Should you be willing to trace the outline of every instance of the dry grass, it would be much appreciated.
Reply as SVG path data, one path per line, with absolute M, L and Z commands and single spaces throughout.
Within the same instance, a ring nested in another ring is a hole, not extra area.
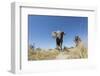
M 76 59 L 87 58 L 88 57 L 88 53 L 86 48 L 84 47 L 82 43 L 79 44 L 81 45 L 71 48 L 69 48 L 65 47 L 62 52 L 56 49 L 46 49 L 48 50 L 44 49 L 44 50 L 40 48 L 34 49 L 34 50 L 30 48 L 29 47 L 28 54 L 28 60 L 47 60 L 60 59 Z
M 80 43 L 79 45 L 73 48 L 66 49 L 70 51 L 68 52 L 67 53 L 68 56 L 69 54 L 68 59 L 73 59 L 86 58 L 88 57 L 88 53 L 87 48 L 84 47 L 83 43 Z
M 36 50 L 34 51 L 31 49 L 29 49 L 28 56 L 28 60 L 46 60 L 55 59 L 56 57 L 59 53 L 59 51 L 55 49 L 48 51 L 43 50 L 41 51 Z

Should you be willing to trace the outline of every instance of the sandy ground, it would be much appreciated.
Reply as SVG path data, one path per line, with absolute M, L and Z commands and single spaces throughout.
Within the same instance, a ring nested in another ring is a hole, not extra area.
M 68 59 L 69 57 L 69 55 L 64 53 L 65 52 L 59 52 L 61 53 L 57 55 L 56 58 L 57 59 Z

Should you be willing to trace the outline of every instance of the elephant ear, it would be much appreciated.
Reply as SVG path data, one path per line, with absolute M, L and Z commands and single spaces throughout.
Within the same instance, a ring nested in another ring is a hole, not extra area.
M 64 32 L 61 33 L 64 35 L 66 35 L 66 33 Z
M 55 38 L 57 37 L 57 33 L 56 32 L 52 32 L 52 37 Z

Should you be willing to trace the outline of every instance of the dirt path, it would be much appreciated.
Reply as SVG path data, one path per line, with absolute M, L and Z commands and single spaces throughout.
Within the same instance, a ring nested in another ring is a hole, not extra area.
M 66 59 L 70 56 L 64 53 L 65 52 L 60 52 L 60 54 L 56 56 L 56 59 Z

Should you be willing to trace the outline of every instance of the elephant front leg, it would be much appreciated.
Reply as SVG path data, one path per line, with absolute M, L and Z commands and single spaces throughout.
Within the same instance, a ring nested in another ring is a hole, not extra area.
M 63 41 L 61 40 L 60 46 L 61 50 L 62 52 L 63 50 L 62 45 Z
M 56 47 L 59 51 L 60 49 L 60 39 L 58 37 L 56 40 Z
M 60 48 L 59 47 L 56 43 L 56 49 Z

